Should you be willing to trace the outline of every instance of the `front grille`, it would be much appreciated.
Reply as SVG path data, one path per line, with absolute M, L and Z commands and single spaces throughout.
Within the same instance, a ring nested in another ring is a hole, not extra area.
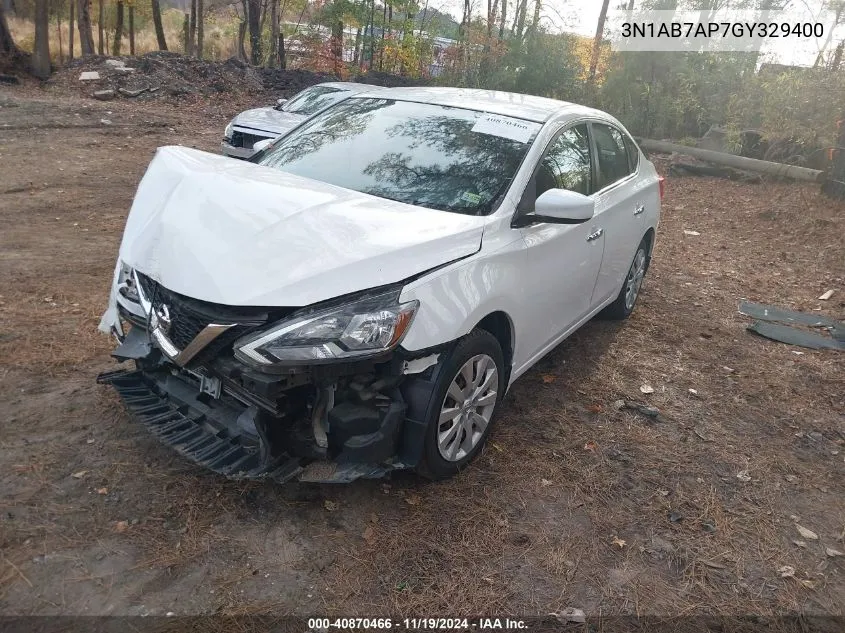
M 239 147 L 248 149 L 252 149 L 256 142 L 273 138 L 273 135 L 255 135 L 239 131 L 234 131 L 232 134 L 231 145 L 234 147 Z
M 209 359 L 230 348 L 236 339 L 265 324 L 273 317 L 281 318 L 274 309 L 272 316 L 267 308 L 239 307 L 228 306 L 197 300 L 169 290 L 148 276 L 139 273 L 138 278 L 144 295 L 152 304 L 154 310 L 159 311 L 165 304 L 171 320 L 171 325 L 167 336 L 181 351 L 210 323 L 223 324 L 238 323 L 216 339 L 201 353 L 201 357 Z M 279 309 L 283 312 L 288 312 L 292 309 Z

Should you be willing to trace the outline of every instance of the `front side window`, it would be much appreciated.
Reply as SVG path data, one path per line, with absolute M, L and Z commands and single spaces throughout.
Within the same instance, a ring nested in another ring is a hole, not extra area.
M 348 92 L 335 87 L 325 86 L 314 86 L 303 91 L 284 104 L 282 108 L 285 112 L 306 115 L 311 115 L 316 113 L 343 98 Z
M 597 151 L 598 172 L 597 177 L 598 181 L 596 189 L 599 190 L 620 180 L 633 172 L 626 145 L 621 132 L 615 128 L 604 124 L 592 123 L 592 129 Z
M 591 181 L 591 166 L 589 142 L 586 124 L 579 124 L 561 133 L 550 146 L 538 167 L 536 178 L 536 197 L 549 189 L 555 188 L 564 189 L 587 195 L 592 192 Z
M 541 124 L 512 117 L 498 116 L 462 108 L 368 97 L 354 97 L 331 107 L 278 141 L 258 163 L 286 172 L 395 201 L 436 209 L 473 215 L 483 215 L 492 212 L 506 192 Z

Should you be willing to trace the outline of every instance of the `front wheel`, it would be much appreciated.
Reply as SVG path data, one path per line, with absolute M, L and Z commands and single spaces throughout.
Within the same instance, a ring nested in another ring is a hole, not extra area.
M 505 370 L 502 350 L 496 338 L 485 330 L 475 330 L 460 341 L 444 362 L 444 366 L 439 373 L 427 410 L 427 425 L 422 461 L 417 469 L 421 475 L 434 479 L 441 479 L 456 474 L 479 453 L 489 434 L 505 389 Z
M 625 319 L 632 313 L 639 295 L 644 277 L 648 268 L 648 250 L 649 246 L 648 237 L 644 237 L 640 243 L 619 294 L 615 300 L 599 314 L 604 318 L 618 320 Z

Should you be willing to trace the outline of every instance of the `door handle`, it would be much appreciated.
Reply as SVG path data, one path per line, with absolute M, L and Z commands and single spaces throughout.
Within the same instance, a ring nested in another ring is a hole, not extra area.
M 643 213 L 644 211 L 644 205 L 642 204 L 637 204 L 634 209 L 634 215 L 639 215 Z
M 603 233 L 603 229 L 600 228 L 595 231 L 587 236 L 587 241 L 593 241 L 599 238 Z

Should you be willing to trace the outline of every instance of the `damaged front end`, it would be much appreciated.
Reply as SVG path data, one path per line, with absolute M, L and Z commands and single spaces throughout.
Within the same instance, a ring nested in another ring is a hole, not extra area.
M 379 477 L 393 469 L 412 467 L 419 461 L 425 427 L 412 410 L 421 386 L 408 383 L 409 374 L 425 383 L 426 372 L 438 361 L 435 354 L 410 359 L 398 346 L 416 314 L 417 302 L 398 303 L 400 286 L 370 291 L 309 307 L 233 307 L 197 300 L 172 291 L 142 273 L 121 264 L 111 308 L 118 314 L 111 327 L 121 344 L 112 353 L 117 360 L 134 363 L 134 369 L 101 374 L 97 381 L 113 385 L 131 413 L 162 441 L 186 457 L 229 478 L 345 482 L 361 477 Z

